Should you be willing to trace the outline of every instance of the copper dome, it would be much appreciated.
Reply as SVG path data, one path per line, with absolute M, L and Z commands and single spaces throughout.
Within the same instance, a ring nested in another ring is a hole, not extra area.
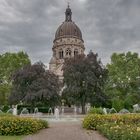
M 56 39 L 65 38 L 71 37 L 73 38 L 77 38 L 81 40 L 83 40 L 82 38 L 82 34 L 80 29 L 79 28 L 72 20 L 72 13 L 70 7 L 69 9 L 69 5 L 68 8 L 67 8 L 65 13 L 66 17 L 65 22 L 62 23 L 58 28 L 55 35 L 55 41 Z

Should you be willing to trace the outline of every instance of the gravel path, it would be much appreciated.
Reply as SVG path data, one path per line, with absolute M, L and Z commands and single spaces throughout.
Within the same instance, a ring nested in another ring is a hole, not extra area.
M 39 132 L 39 133 L 32 136 L 27 136 L 27 137 L 23 139 L 26 140 L 107 140 L 107 139 L 100 135 L 98 132 L 94 131 L 87 131 L 83 129 L 80 122 L 59 122 L 55 123 L 51 123 L 50 125 L 50 128 L 48 129 L 43 130 Z

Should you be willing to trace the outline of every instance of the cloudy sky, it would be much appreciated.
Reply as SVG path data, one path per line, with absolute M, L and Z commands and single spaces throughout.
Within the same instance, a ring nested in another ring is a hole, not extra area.
M 98 53 L 104 64 L 110 61 L 110 57 L 113 52 L 128 52 L 126 51 L 140 52 L 140 0 L 69 0 L 70 4 L 73 14 L 73 20 L 80 28 L 82 32 L 84 41 L 85 41 L 86 53 L 92 50 L 97 53 Z M 41 61 L 47 65 L 52 55 L 52 49 L 55 32 L 58 27 L 64 20 L 64 13 L 67 6 L 67 0 L 0 0 L 0 54 L 7 52 L 17 52 L 22 50 L 28 53 L 33 63 L 37 61 Z

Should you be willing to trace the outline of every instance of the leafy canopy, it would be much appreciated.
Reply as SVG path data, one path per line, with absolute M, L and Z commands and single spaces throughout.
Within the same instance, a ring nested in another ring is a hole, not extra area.
M 64 83 L 66 86 L 66 87 L 63 92 L 63 97 L 70 102 L 72 103 L 70 104 L 76 103 L 74 104 L 79 103 L 81 106 L 82 104 L 83 114 L 84 112 L 84 107 L 87 102 L 91 103 L 95 105 L 100 105 L 104 103 L 106 98 L 104 94 L 103 93 L 103 89 L 104 85 L 107 75 L 107 71 L 102 64 L 100 60 L 98 60 L 97 55 L 92 52 L 90 52 L 87 56 L 83 55 L 79 55 L 74 57 L 75 58 L 69 58 L 65 60 L 64 67 L 63 66 L 64 74 Z
M 111 57 L 111 63 L 107 65 L 108 70 L 109 72 L 109 76 L 108 81 L 106 85 L 106 93 L 111 97 L 112 101 L 117 99 L 124 103 L 124 107 L 123 105 L 122 107 L 130 108 L 129 107 L 136 103 L 139 103 L 140 95 L 140 59 L 137 53 L 133 53 L 130 52 L 126 53 L 119 53 L 121 54 L 114 53 Z
M 11 75 L 17 70 L 28 64 L 30 64 L 30 60 L 27 54 L 23 52 L 19 52 L 17 53 L 7 53 L 0 55 L 0 104 L 5 104 L 7 103 L 7 99 L 11 91 L 12 85 L 11 79 Z
M 11 95 L 9 101 L 10 99 L 10 102 L 15 104 L 20 102 L 20 101 L 28 103 L 33 105 L 38 102 L 42 102 L 43 103 L 48 104 L 51 106 L 53 106 L 59 102 L 59 90 L 60 92 L 59 86 L 59 82 L 58 77 L 49 71 L 47 70 L 45 70 L 45 66 L 41 63 L 35 63 L 37 64 L 29 65 L 27 66 L 22 69 L 18 70 L 13 76 L 13 87 Z

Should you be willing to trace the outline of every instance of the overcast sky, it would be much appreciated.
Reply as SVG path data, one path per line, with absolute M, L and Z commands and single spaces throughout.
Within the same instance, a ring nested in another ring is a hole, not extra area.
M 128 52 L 126 51 L 140 52 L 140 0 L 69 0 L 73 15 L 72 16 L 73 21 L 79 26 L 82 32 L 84 41 L 85 41 L 86 53 L 92 50 L 99 55 L 104 64 L 110 61 L 110 57 L 113 52 Z M 14 52 L 23 51 L 27 52 L 31 59 L 33 63 L 38 61 L 42 61 L 43 63 L 48 64 L 50 59 L 52 55 L 52 49 L 55 32 L 60 24 L 64 21 L 65 18 L 64 13 L 67 6 L 67 0 L 0 0 L 0 54 L 7 52 Z

